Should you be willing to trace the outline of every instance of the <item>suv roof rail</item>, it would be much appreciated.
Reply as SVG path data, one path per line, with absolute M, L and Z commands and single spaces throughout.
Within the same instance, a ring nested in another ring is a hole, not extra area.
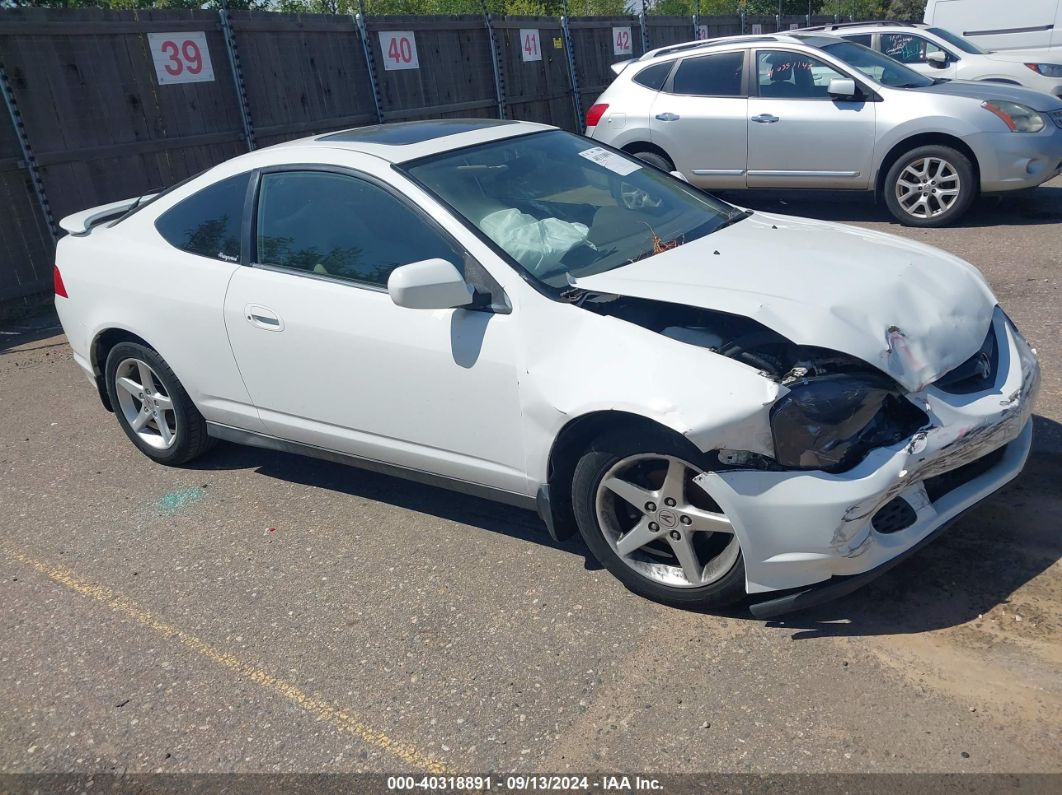
M 924 23 L 896 20 L 869 20 L 871 21 L 835 23 L 831 23 L 823 25 L 801 28 L 800 31 L 826 31 L 856 27 L 890 26 L 907 27 L 925 27 Z
M 717 45 L 724 45 L 768 41 L 782 41 L 783 39 L 776 35 L 770 34 L 757 34 L 748 36 L 733 36 L 719 37 L 714 39 L 700 40 L 667 46 L 647 52 L 637 60 L 647 60 L 696 48 Z

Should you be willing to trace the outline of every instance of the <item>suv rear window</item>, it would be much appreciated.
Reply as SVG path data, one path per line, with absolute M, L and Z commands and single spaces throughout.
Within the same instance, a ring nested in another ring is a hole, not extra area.
M 743 96 L 742 87 L 742 75 L 745 51 L 737 51 L 687 58 L 680 63 L 673 82 L 673 93 L 702 96 L 731 97 Z
M 674 62 L 667 62 L 654 65 L 647 68 L 643 69 L 632 78 L 634 82 L 654 90 L 660 90 L 665 83 L 672 68 Z

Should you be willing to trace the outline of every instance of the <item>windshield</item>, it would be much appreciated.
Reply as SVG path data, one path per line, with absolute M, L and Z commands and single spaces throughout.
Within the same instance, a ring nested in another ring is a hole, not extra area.
M 927 31 L 932 33 L 956 47 L 967 53 L 974 54 L 987 54 L 987 52 L 966 39 L 941 28 L 928 28 Z
M 693 240 L 745 215 L 741 211 L 702 193 L 632 157 L 599 146 L 585 138 L 558 130 L 503 140 L 436 155 L 405 166 L 405 171 L 451 206 L 539 282 L 561 289 L 567 288 L 570 276 L 578 278 L 610 270 Z
M 861 72 L 866 76 L 883 85 L 895 88 L 919 88 L 933 85 L 933 80 L 923 76 L 895 60 L 864 46 L 853 42 L 843 41 L 822 46 L 821 49 Z

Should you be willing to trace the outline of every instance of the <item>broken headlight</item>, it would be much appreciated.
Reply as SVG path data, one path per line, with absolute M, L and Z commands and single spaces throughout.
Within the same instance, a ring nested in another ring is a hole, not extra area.
M 901 441 L 916 432 L 929 418 L 906 399 L 895 384 L 883 377 L 837 374 L 804 380 L 792 385 L 789 392 L 775 403 L 770 416 L 776 461 L 787 468 L 816 469 L 835 472 L 850 468 L 863 459 L 869 450 Z

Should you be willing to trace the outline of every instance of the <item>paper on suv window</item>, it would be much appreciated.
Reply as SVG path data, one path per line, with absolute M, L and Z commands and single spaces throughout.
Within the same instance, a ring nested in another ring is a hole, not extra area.
M 617 154 L 600 147 L 593 147 L 578 153 L 583 157 L 620 175 L 625 176 L 641 168 L 641 166 Z

